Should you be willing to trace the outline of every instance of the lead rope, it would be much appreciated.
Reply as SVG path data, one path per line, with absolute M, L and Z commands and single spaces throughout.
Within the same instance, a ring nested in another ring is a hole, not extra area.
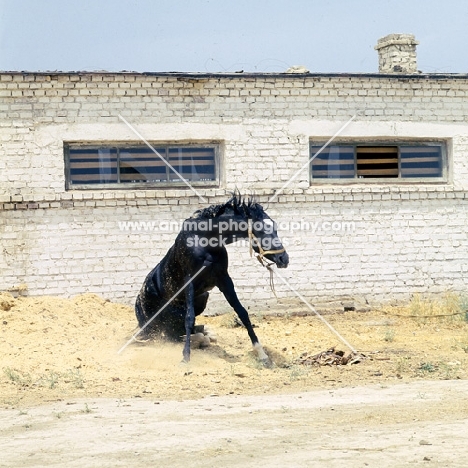
M 264 257 L 265 255 L 270 254 L 282 253 L 285 252 L 285 248 L 278 250 L 270 250 L 266 251 L 262 248 L 261 244 L 252 231 L 252 222 L 249 218 L 248 223 L 249 248 L 251 258 L 253 255 L 253 241 L 256 242 L 259 249 L 259 252 L 256 257 L 261 264 L 269 270 L 270 274 L 270 286 L 274 295 L 277 298 L 276 292 L 274 286 L 274 282 L 273 277 L 274 271 L 272 268 L 275 262 L 268 263 Z M 354 360 L 366 358 L 366 356 L 360 353 L 352 346 L 348 342 L 345 338 L 341 336 L 337 330 L 323 318 L 319 312 L 313 307 L 309 303 L 304 297 L 291 286 L 287 280 L 277 273 L 280 278 L 307 306 L 350 350 L 355 355 L 353 359 L 354 362 L 360 362 Z
M 259 250 L 259 252 L 256 257 L 260 264 L 268 270 L 270 274 L 270 287 L 275 297 L 277 298 L 274 283 L 274 272 L 271 265 L 274 265 L 274 262 L 269 263 L 265 257 L 265 255 L 272 254 L 276 254 L 285 252 L 285 249 L 271 250 L 264 251 L 262 247 L 261 243 L 253 233 L 252 226 L 252 220 L 248 218 L 248 226 L 249 246 L 250 256 L 252 257 L 254 252 L 253 247 L 253 242 L 255 241 Z

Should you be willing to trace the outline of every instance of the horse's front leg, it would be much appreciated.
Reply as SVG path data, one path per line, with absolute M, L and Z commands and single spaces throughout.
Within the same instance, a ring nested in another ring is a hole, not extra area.
M 186 306 L 185 326 L 186 336 L 183 352 L 183 362 L 188 363 L 190 360 L 190 340 L 192 331 L 195 323 L 194 300 L 194 287 L 191 281 L 186 288 L 185 292 Z M 186 278 L 187 282 L 190 278 Z
M 254 349 L 260 360 L 265 366 L 269 366 L 272 364 L 268 356 L 265 352 L 254 331 L 247 311 L 240 302 L 235 291 L 232 279 L 227 275 L 220 280 L 219 281 L 218 286 L 228 302 L 235 311 L 242 323 L 246 328 Z

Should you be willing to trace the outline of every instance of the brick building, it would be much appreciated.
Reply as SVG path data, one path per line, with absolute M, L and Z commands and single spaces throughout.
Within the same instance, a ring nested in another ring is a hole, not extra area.
M 14 290 L 26 284 L 28 294 L 72 295 L 90 291 L 115 301 L 132 302 L 147 272 L 159 261 L 176 236 L 177 223 L 205 204 L 136 136 L 125 120 L 190 181 L 197 191 L 211 204 L 226 201 L 227 193 L 236 187 L 245 193 L 255 193 L 265 205 L 276 191 L 292 180 L 268 206 L 268 213 L 281 224 L 279 231 L 290 256 L 290 268 L 281 272 L 312 303 L 342 302 L 377 303 L 408 299 L 411 294 L 467 290 L 468 278 L 468 74 L 429 74 L 417 72 L 413 35 L 391 35 L 378 41 L 380 72 L 373 74 L 347 74 L 289 73 L 221 73 L 0 72 L 0 237 L 0 290 Z M 283 308 L 296 300 L 294 295 L 277 281 L 278 302 L 269 289 L 267 272 L 250 258 L 247 246 L 231 245 L 230 270 L 243 303 L 253 310 L 266 305 Z M 210 309 L 226 307 L 216 292 Z M 336 136 L 324 151 L 320 149 L 332 136 Z M 319 151 L 311 164 L 307 161 Z

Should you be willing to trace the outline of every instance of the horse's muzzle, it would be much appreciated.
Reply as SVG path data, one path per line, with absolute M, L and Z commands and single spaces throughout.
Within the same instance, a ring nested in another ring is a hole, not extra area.
M 278 268 L 287 268 L 287 267 L 289 263 L 289 257 L 287 253 L 285 252 L 284 252 L 280 254 L 276 254 L 274 260 L 273 260 Z

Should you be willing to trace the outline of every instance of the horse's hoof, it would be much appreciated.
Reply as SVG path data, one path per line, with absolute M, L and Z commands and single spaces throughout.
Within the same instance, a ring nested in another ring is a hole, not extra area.
M 216 334 L 207 327 L 205 326 L 203 333 L 204 333 L 205 337 L 208 337 L 211 343 L 215 343 L 217 342 L 217 338 Z
M 140 329 L 133 337 L 134 341 L 138 343 L 145 343 L 151 340 L 151 336 L 150 335 L 146 330 Z
M 136 343 L 140 343 L 143 344 L 147 343 L 152 339 L 148 338 L 146 338 L 142 339 L 137 337 L 133 339 Z
M 194 349 L 198 348 L 204 345 L 205 339 L 205 337 L 202 332 L 190 335 L 190 338 L 191 348 Z
M 261 363 L 263 367 L 267 368 L 271 368 L 275 365 L 274 364 L 269 358 L 264 358 L 266 359 L 261 359 L 260 362 Z
M 197 334 L 192 334 L 190 337 L 191 346 L 193 349 L 198 348 L 208 347 L 209 346 L 211 342 L 210 338 L 202 333 L 195 333 Z

